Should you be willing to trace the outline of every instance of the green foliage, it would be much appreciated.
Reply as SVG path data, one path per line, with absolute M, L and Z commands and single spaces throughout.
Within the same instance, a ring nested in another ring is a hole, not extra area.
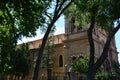
M 80 27 L 85 25 L 91 22 L 91 18 L 93 15 L 92 16 L 93 12 L 94 10 L 95 12 L 95 7 L 97 11 L 96 16 L 96 23 L 97 27 L 100 27 L 104 29 L 109 32 L 111 32 L 112 28 L 113 30 L 114 21 L 119 21 L 120 15 L 119 16 L 120 12 L 120 8 L 119 4 L 120 6 L 120 1 L 118 0 L 104 0 L 106 1 L 102 0 L 76 0 L 78 1 L 74 1 L 74 2 L 70 8 L 66 10 L 65 14 L 66 16 L 70 15 L 75 18 L 75 25 Z
M 45 23 L 45 19 L 44 15 L 45 15 L 44 13 L 48 8 L 51 1 L 45 0 L 47 1 L 35 0 L 36 1 L 30 0 L 9 0 L 5 1 L 1 0 L 0 3 L 0 73 L 6 73 L 9 69 L 8 64 L 9 66 L 10 60 L 10 56 L 14 51 L 18 40 L 22 38 L 23 37 L 31 37 L 36 35 L 36 30 Z M 27 53 L 26 51 L 25 53 Z
M 75 26 L 79 27 L 83 27 L 84 25 L 89 24 L 87 23 L 91 20 L 89 20 L 90 16 L 90 14 L 85 12 L 78 8 L 78 6 L 74 3 L 65 11 L 64 15 L 65 13 L 65 16 L 71 16 L 75 18 L 75 24 L 74 22 Z
M 24 44 L 22 45 L 18 48 L 16 49 L 12 49 L 9 53 L 9 50 L 1 49 L 4 50 L 4 54 L 2 51 L 1 54 L 2 57 L 0 57 L 0 70 L 1 74 L 16 74 L 14 75 L 27 74 L 29 72 L 29 68 L 30 66 L 27 58 L 29 53 L 28 48 L 28 44 Z
M 101 65 L 99 69 L 98 68 L 97 72 L 95 76 L 96 80 L 107 80 L 111 78 L 111 73 L 105 70 L 103 65 Z
M 30 64 L 29 59 L 26 59 L 29 57 L 28 53 L 29 55 L 28 44 L 24 44 L 22 45 L 14 51 L 11 55 L 11 61 L 10 59 L 11 62 L 10 67 L 11 65 L 11 69 L 9 71 L 10 75 L 12 72 L 12 74 L 19 75 L 23 74 L 24 75 L 28 74 L 30 68 Z M 26 56 L 26 54 L 27 54 L 27 55 Z
M 8 25 L 8 27 L 11 31 L 12 33 L 21 34 L 21 35 L 29 37 L 30 36 L 35 35 L 35 32 L 38 27 L 42 25 L 43 25 L 43 24 L 45 21 L 43 14 L 45 10 L 46 10 L 48 5 L 48 1 L 44 1 L 46 2 L 35 0 L 36 1 L 28 0 L 16 0 L 18 1 L 11 0 L 7 1 L 9 2 L 4 3 L 0 3 L 0 16 L 1 22 L 0 24 L 4 26 L 5 27 L 7 27 Z
M 81 57 L 81 58 L 74 60 L 71 65 L 72 66 L 72 70 L 76 72 L 83 73 L 87 73 L 88 69 L 88 57 Z
M 96 71 L 107 57 L 109 48 L 110 42 L 118 30 L 119 30 L 118 25 L 115 29 L 114 26 L 114 22 L 117 22 L 115 23 L 120 24 L 120 14 L 119 16 L 120 12 L 120 5 L 119 7 L 120 3 L 120 0 L 75 0 L 73 5 L 76 5 L 76 8 L 72 8 L 71 11 L 71 13 L 68 13 L 67 16 L 72 15 L 74 15 L 71 17 L 74 17 L 77 22 L 80 22 L 76 25 L 82 26 L 87 25 L 85 24 L 92 23 L 89 25 L 91 25 L 89 29 L 90 32 L 87 34 L 92 34 L 92 32 L 95 27 L 99 27 L 107 31 L 105 32 L 108 32 L 109 38 L 107 38 L 105 46 L 103 49 L 103 51 L 100 57 L 96 62 L 95 64 L 93 59 L 94 57 L 94 45 L 93 43 L 92 45 L 92 40 L 93 42 L 94 43 L 93 39 L 92 39 L 92 35 L 88 36 L 89 42 L 91 44 L 90 47 L 90 64 L 93 64 L 89 66 L 89 69 L 95 68 L 93 69 L 95 70 L 88 70 L 88 74 L 89 76 L 87 77 L 91 78 L 90 80 L 92 80 L 92 74 L 89 73 L 91 72 L 96 73 Z M 108 79 L 108 72 L 104 72 L 103 70 L 103 74 L 100 75 L 106 75 L 103 77 L 108 80 L 107 77 Z M 70 12 L 69 9 L 68 11 Z
M 65 16 L 66 14 L 66 16 L 70 14 L 71 13 L 77 12 L 75 11 L 77 7 L 76 8 L 76 4 L 75 6 L 73 2 L 72 4 L 69 8 L 68 7 L 64 13 Z
M 96 79 L 99 80 L 109 80 L 111 77 L 111 73 L 103 70 L 101 71 L 99 71 L 96 75 Z
M 104 67 L 102 66 L 99 68 L 96 74 L 96 79 L 99 80 L 105 80 L 114 79 L 115 80 L 120 79 L 119 74 L 120 76 L 120 70 L 118 64 L 114 61 L 113 61 L 112 65 L 112 69 L 113 70 L 109 71 L 104 70 Z
M 112 63 L 112 73 L 111 73 L 113 77 L 115 77 L 119 79 L 120 79 L 120 75 L 119 77 L 120 74 L 120 70 L 119 63 L 116 63 L 114 60 Z
M 88 68 L 88 59 L 89 61 L 88 57 L 84 56 L 86 57 L 82 57 L 78 59 L 76 59 L 72 62 L 71 67 L 72 65 L 72 70 L 75 72 L 83 73 L 87 74 Z M 112 76 L 113 78 L 113 75 L 117 76 L 115 72 L 115 71 L 111 73 L 103 69 L 105 68 L 102 66 L 97 70 L 96 77 L 95 75 L 96 80 L 107 80 L 111 78 Z
M 23 75 L 28 74 L 30 66 L 28 65 L 30 65 L 28 61 L 24 56 L 23 54 L 16 53 L 18 54 L 16 58 L 14 60 L 13 66 L 14 74 L 18 75 L 25 74 Z
M 30 56 L 29 47 L 28 43 L 24 43 L 18 48 L 16 49 L 21 51 L 20 52 L 24 54 L 26 56 Z

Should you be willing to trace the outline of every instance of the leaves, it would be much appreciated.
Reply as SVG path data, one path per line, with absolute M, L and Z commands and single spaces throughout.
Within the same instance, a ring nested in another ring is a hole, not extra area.
M 88 69 L 88 58 L 87 57 L 84 57 L 77 59 L 72 62 L 71 67 L 72 65 L 72 70 L 76 72 L 83 73 L 87 73 Z
M 102 27 L 100 28 L 107 30 L 105 31 L 111 32 L 111 31 L 113 28 L 114 21 L 118 20 L 120 18 L 119 13 L 120 15 L 120 8 L 119 4 L 120 6 L 120 1 L 118 0 L 104 0 L 106 1 L 102 0 L 77 0 L 76 2 L 75 0 L 71 7 L 68 9 L 67 10 L 64 14 L 67 16 L 70 15 L 75 18 L 75 24 L 78 28 L 78 26 L 80 27 L 85 26 L 85 25 L 90 23 L 90 19 L 92 16 L 92 12 L 96 6 L 97 9 L 96 20 L 96 22 L 97 27 Z
M 31 37 L 36 35 L 36 31 L 39 27 L 43 25 L 45 21 L 44 13 L 47 9 L 49 7 L 50 1 L 46 1 L 42 2 L 44 1 L 34 0 L 36 1 L 30 0 L 9 0 L 5 1 L 0 1 L 0 51 L 1 49 L 0 54 L 0 73 L 4 72 L 4 68 L 7 68 L 4 66 L 9 65 L 9 61 L 11 61 L 7 58 L 10 58 L 11 53 L 13 53 L 15 49 L 17 42 L 17 41 L 23 37 Z M 5 69 L 6 71 L 8 70 L 6 69 Z M 24 52 L 27 53 L 29 52 Z
M 1 26 L 2 24 L 5 28 L 8 24 L 10 26 L 7 28 L 10 28 L 12 33 L 19 33 L 19 36 L 24 36 L 28 37 L 36 35 L 35 34 L 36 28 L 37 30 L 39 26 L 43 25 L 43 24 L 45 21 L 44 17 L 43 14 L 44 16 L 44 11 L 48 10 L 45 8 L 48 6 L 48 2 L 41 2 L 29 0 L 24 1 L 22 0 L 23 1 L 19 0 L 15 1 L 13 0 L 9 0 L 8 2 L 3 5 L 3 3 L 1 3 L 0 12 L 1 13 L 0 17 L 1 21 Z
M 28 47 L 28 44 L 22 44 L 20 47 L 15 49 L 13 53 L 12 52 L 10 58 L 12 59 L 10 61 L 12 62 L 10 63 L 11 69 L 10 68 L 9 72 L 16 75 L 19 75 L 24 74 L 22 75 L 28 74 L 30 68 L 30 64 L 29 59 L 26 59 L 31 55 L 26 55 L 29 54 L 30 54 Z

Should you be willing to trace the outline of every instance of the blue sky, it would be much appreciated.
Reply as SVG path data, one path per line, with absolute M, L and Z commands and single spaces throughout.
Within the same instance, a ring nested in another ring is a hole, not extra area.
M 115 36 L 116 40 L 116 45 L 118 53 L 119 52 L 118 56 L 119 62 L 120 64 L 120 29 L 116 34 Z

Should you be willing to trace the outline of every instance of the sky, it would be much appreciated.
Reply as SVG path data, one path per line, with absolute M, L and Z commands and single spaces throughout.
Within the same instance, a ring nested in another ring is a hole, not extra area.
M 120 29 L 116 34 L 115 36 L 116 42 L 117 51 L 119 52 L 118 56 L 119 64 L 120 62 Z
M 65 23 L 64 18 L 64 16 L 61 16 L 55 24 L 56 26 L 56 30 L 54 34 L 55 35 L 65 33 L 64 27 L 65 25 L 64 21 Z M 23 38 L 22 41 L 18 41 L 18 44 L 22 43 L 25 42 L 23 43 L 35 40 L 40 39 L 45 35 L 43 33 L 42 35 L 39 28 L 37 31 L 37 35 L 35 37 L 31 38 Z M 118 56 L 119 64 L 120 62 L 120 30 L 116 33 L 115 37 L 116 41 L 116 45 L 118 53 L 119 53 Z

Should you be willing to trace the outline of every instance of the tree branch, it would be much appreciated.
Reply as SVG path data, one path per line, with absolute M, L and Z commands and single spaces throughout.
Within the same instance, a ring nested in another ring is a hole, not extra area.
M 62 0 L 62 1 L 57 11 L 59 11 L 63 8 L 62 7 L 67 0 Z
M 94 57 L 95 51 L 93 38 L 92 33 L 93 35 L 93 30 L 95 26 L 95 20 L 97 11 L 97 7 L 93 7 L 92 11 L 91 12 L 92 16 L 91 19 L 91 23 L 89 28 L 87 32 L 88 38 L 89 43 L 90 47 L 89 62 L 88 66 L 89 65 L 87 76 L 89 78 L 90 77 L 89 74 L 93 75 L 91 76 L 94 77 L 95 72 L 93 71 L 94 69 Z
M 48 14 L 46 11 L 45 14 L 52 22 L 52 17 L 49 15 Z
M 59 12 L 58 16 L 59 16 L 71 5 L 73 1 L 70 1 L 67 6 L 66 6 Z
M 54 14 L 56 13 L 58 6 L 59 0 L 57 0 L 55 9 Z
M 63 11 L 64 11 L 67 7 L 69 7 L 67 4 L 65 8 L 63 8 L 64 9 L 60 8 L 60 7 L 62 7 L 62 6 L 66 0 L 63 0 L 63 2 L 61 2 L 62 5 L 60 5 L 59 9 L 56 9 L 55 13 L 54 13 L 54 15 L 51 21 L 50 24 L 48 24 L 48 27 L 46 32 L 43 38 L 42 43 L 40 49 L 39 50 L 38 58 L 36 62 L 36 66 L 35 65 L 34 76 L 33 76 L 33 80 L 37 80 L 38 79 L 38 74 L 40 69 L 41 69 L 39 68 L 41 63 L 41 59 L 43 55 L 43 51 L 45 47 L 46 42 L 49 34 L 50 33 L 51 29 L 56 21 L 57 21 L 58 18 L 59 18 Z M 60 15 L 59 12 L 62 11 Z M 57 0 L 58 1 L 58 0 Z M 58 5 L 57 5 L 58 6 Z M 56 7 L 57 8 L 57 7 Z M 62 9 L 62 10 L 61 10 Z
M 100 57 L 95 64 L 95 69 L 97 69 L 101 66 L 99 65 L 102 65 L 103 61 L 104 62 L 108 55 L 108 52 L 110 43 L 114 36 L 120 28 L 120 22 L 116 28 L 115 27 L 112 33 L 110 33 L 107 39 L 102 53 Z
M 58 6 L 56 8 L 55 14 L 54 12 L 55 16 L 53 17 L 53 19 L 57 17 L 56 16 L 58 16 L 58 15 L 61 10 L 63 5 L 66 1 L 67 0 L 63 0 L 60 5 L 56 5 Z M 61 1 L 57 0 L 58 2 L 58 4 L 59 4 L 59 2 Z

